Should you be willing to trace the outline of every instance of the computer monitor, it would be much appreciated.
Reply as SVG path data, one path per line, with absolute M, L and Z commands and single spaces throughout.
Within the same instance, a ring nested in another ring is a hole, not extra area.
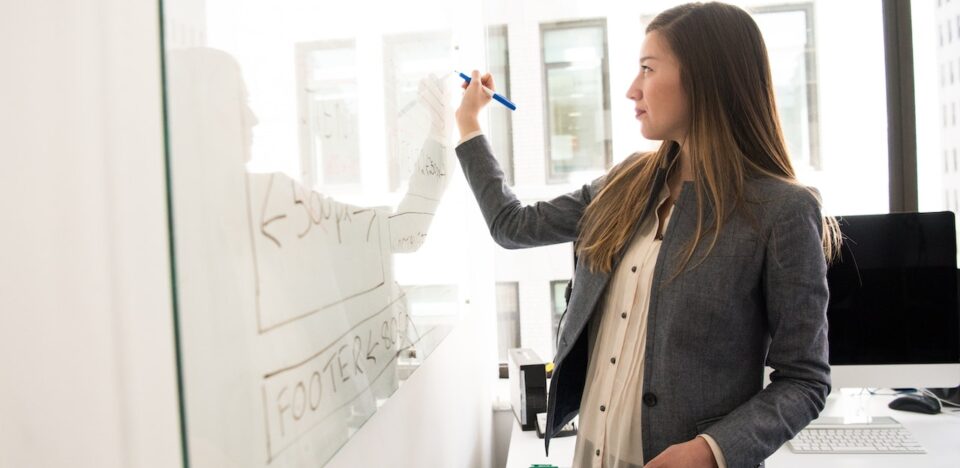
M 877 215 L 844 216 L 838 219 L 844 239 L 840 257 L 829 267 L 827 277 L 830 294 L 828 309 L 830 361 L 834 388 L 851 387 L 955 387 L 960 385 L 960 309 L 958 305 L 958 281 L 955 218 L 952 212 L 896 213 Z

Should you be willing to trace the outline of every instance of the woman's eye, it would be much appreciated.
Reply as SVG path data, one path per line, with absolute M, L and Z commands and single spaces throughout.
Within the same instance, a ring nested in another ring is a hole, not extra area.
M 652 71 L 652 70 L 649 66 L 643 65 L 641 65 L 641 71 L 642 73 L 646 73 Z

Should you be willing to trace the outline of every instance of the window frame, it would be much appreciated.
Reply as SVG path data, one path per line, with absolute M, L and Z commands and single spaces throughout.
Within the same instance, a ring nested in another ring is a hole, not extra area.
M 496 141 L 491 140 L 491 145 L 496 146 L 502 143 L 507 154 L 497 154 L 496 147 L 494 155 L 501 165 L 508 185 L 513 186 L 515 182 L 515 173 L 512 112 L 506 112 L 497 108 L 497 113 L 489 115 L 491 130 L 494 126 L 492 121 L 496 118 L 502 118 L 505 122 L 506 135 L 490 135 L 496 137 Z M 501 82 L 497 83 L 498 92 L 506 96 L 510 96 L 511 78 L 510 73 L 510 52 L 509 29 L 507 24 L 488 25 L 486 30 L 487 38 L 486 44 L 489 48 L 489 38 L 495 34 L 502 37 L 504 45 L 504 62 Z M 488 56 L 488 63 L 494 62 Z M 488 47 L 487 54 L 491 52 Z
M 914 83 L 913 42 L 911 7 L 910 1 L 882 0 L 882 10 L 884 41 L 888 135 L 889 212 L 918 212 L 918 182 L 916 112 Z
M 603 45 L 603 56 L 601 60 L 601 68 L 603 93 L 604 131 L 604 171 L 610 168 L 612 163 L 612 133 L 609 64 L 609 43 L 607 23 L 605 18 L 586 18 L 581 20 L 549 22 L 540 23 L 539 28 L 541 76 L 541 87 L 543 91 L 542 108 L 543 113 L 545 178 L 547 184 L 562 184 L 570 182 L 568 175 L 554 173 L 552 168 L 551 121 L 548 86 L 548 69 L 550 68 L 546 62 L 546 50 L 544 46 L 544 38 L 546 33 L 550 31 L 591 27 L 598 27 L 602 30 Z
M 756 6 L 749 9 L 751 15 L 793 12 L 803 12 L 805 16 L 806 32 L 806 42 L 808 46 L 805 51 L 806 98 L 808 123 L 809 153 L 807 162 L 813 169 L 818 171 L 822 169 L 822 163 L 820 151 L 820 120 L 819 116 L 818 75 L 816 48 L 816 37 L 814 24 L 815 16 L 814 3 L 810 2 L 802 3 L 788 3 Z

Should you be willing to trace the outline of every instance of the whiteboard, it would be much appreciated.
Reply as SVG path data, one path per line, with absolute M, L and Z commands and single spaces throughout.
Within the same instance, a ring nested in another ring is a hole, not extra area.
M 362 34 L 318 28 L 313 18 L 331 26 L 348 21 L 307 3 L 247 2 L 201 5 L 185 0 L 165 2 L 168 37 L 165 43 L 165 83 L 176 309 L 187 457 L 190 466 L 317 466 L 326 463 L 424 361 L 459 319 L 469 269 L 458 241 L 466 224 L 461 207 L 467 200 L 448 193 L 453 171 L 452 120 L 457 83 L 449 77 L 459 46 L 443 14 L 413 31 L 366 30 Z M 200 8 L 206 15 L 188 15 Z

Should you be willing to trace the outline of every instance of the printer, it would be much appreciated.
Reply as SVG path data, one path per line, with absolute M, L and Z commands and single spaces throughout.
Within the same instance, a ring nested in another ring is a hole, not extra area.
M 511 396 L 511 405 L 514 413 L 523 431 L 534 430 L 536 426 L 537 414 L 546 412 L 547 396 L 546 369 L 544 361 L 539 358 L 534 351 L 528 348 L 513 348 L 508 350 L 509 383 Z

